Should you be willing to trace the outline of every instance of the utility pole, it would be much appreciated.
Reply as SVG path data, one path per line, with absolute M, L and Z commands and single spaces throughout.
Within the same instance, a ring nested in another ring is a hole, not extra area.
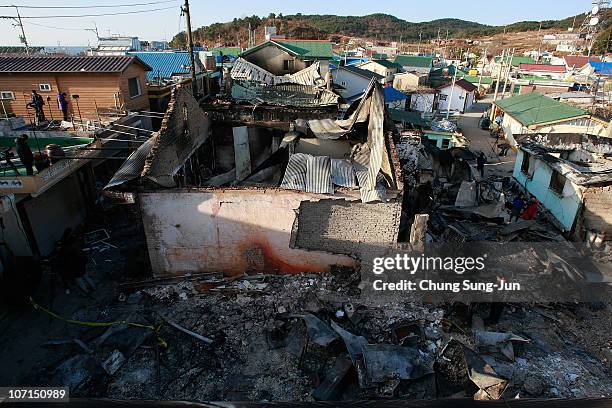
M 458 68 L 458 64 L 457 66 L 454 66 L 454 73 L 452 82 L 450 95 L 448 100 L 447 103 L 447 109 L 446 118 L 448 121 L 450 114 L 450 110 L 452 102 L 456 80 Z
M 22 21 L 20 15 L 19 10 L 17 6 L 14 6 L 16 10 L 17 16 L 17 21 L 22 33 L 21 40 L 22 43 L 24 43 L 26 50 L 26 54 L 30 55 L 29 54 L 29 47 L 25 33 Z
M 483 62 L 482 67 L 480 70 L 479 80 L 478 85 L 478 92 L 480 92 L 480 88 L 482 83 L 483 71 L 484 71 L 485 63 L 487 59 L 488 48 L 485 48 L 484 54 L 484 58 Z
M 504 99 L 506 91 L 506 88 L 510 73 L 512 68 L 512 64 L 515 51 L 515 48 L 513 48 L 511 56 L 510 55 L 509 65 L 505 75 L 504 83 L 502 93 L 501 99 Z
M 501 77 L 501 73 L 504 68 L 505 52 L 505 48 L 502 52 L 500 63 L 500 68 L 499 68 L 495 86 L 495 89 L 493 102 L 491 110 L 491 114 L 490 121 L 493 122 L 495 110 L 493 107 L 493 105 L 497 99 L 498 92 L 499 88 L 499 84 Z
M 185 16 L 186 20 L 187 37 L 190 62 L 190 70 L 192 82 L 192 90 L 193 96 L 197 98 L 197 86 L 195 68 L 195 59 L 193 53 L 193 42 L 191 24 L 189 6 L 188 0 L 185 0 L 182 10 Z

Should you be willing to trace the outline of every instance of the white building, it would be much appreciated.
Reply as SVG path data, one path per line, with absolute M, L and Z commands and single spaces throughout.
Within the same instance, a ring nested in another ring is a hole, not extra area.
M 374 72 L 366 70 L 353 66 L 340 66 L 337 68 L 332 70 L 333 83 L 342 87 L 339 91 L 340 95 L 346 99 L 352 98 L 363 93 L 368 86 L 371 79 L 373 78 L 382 83 L 384 82 L 384 77 Z
M 399 71 L 400 66 L 390 61 L 386 60 L 371 60 L 363 63 L 358 66 L 359 68 L 377 73 L 385 78 L 384 83 L 389 84 L 393 83 L 393 79 L 395 74 Z
M 440 94 L 438 100 L 438 110 L 443 111 L 457 111 L 462 113 L 471 108 L 475 101 L 475 95 L 477 87 L 464 79 L 460 79 L 455 81 L 454 87 L 452 82 L 439 87 Z

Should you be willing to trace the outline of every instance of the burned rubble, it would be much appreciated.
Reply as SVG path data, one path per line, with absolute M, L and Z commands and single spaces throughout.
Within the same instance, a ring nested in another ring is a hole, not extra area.
M 612 323 L 609 305 L 598 303 L 467 303 L 434 297 L 422 302 L 406 297 L 379 298 L 364 289 L 364 274 L 376 252 L 407 251 L 432 243 L 466 243 L 486 241 L 495 244 L 543 242 L 567 245 L 567 235 L 555 227 L 543 207 L 536 218 L 510 223 L 507 205 L 522 190 L 510 177 L 481 177 L 474 168 L 476 153 L 467 148 L 440 149 L 417 136 L 398 133 L 384 106 L 380 85 L 372 81 L 363 98 L 342 115 L 334 109 L 317 76 L 291 87 L 280 76 L 269 77 L 245 63 L 235 79 L 243 90 L 230 89 L 223 99 L 197 102 L 186 90 L 176 88 L 160 129 L 125 161 L 104 189 L 105 216 L 87 226 L 89 266 L 99 289 L 92 295 L 37 304 L 29 313 L 42 323 L 31 339 L 30 371 L 19 370 L 20 360 L 10 359 L 12 373 L 2 375 L 18 384 L 68 385 L 74 397 L 212 401 L 333 401 L 459 398 L 482 400 L 611 396 L 612 345 L 604 333 Z M 536 255 L 520 260 L 526 269 L 571 275 L 582 271 L 553 253 Z M 603 265 L 610 260 L 610 244 L 592 244 L 589 248 Z M 17 325 L 6 328 L 4 339 L 21 333 Z M 287 93 L 302 93 L 295 106 Z

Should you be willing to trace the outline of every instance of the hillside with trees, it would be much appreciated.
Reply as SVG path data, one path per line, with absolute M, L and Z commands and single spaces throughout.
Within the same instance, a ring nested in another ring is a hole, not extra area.
M 213 46 L 218 44 L 246 46 L 248 41 L 248 27 L 255 31 L 256 43 L 263 41 L 263 26 L 276 26 L 278 34 L 285 34 L 287 38 L 304 39 L 330 39 L 334 41 L 341 41 L 343 37 L 356 37 L 379 40 L 413 42 L 418 41 L 420 36 L 424 42 L 439 37 L 446 38 L 448 29 L 448 38 L 475 38 L 494 35 L 504 32 L 522 32 L 543 29 L 555 29 L 564 30 L 573 26 L 579 27 L 585 15 L 572 16 L 561 20 L 531 21 L 523 21 L 503 26 L 494 26 L 458 19 L 448 18 L 416 23 L 406 21 L 387 14 L 375 14 L 364 16 L 310 15 L 295 14 L 286 16 L 272 13 L 266 17 L 251 16 L 224 23 L 216 23 L 198 28 L 194 32 L 194 41 L 199 45 Z M 171 42 L 172 47 L 184 48 L 186 44 L 186 36 L 184 32 L 176 35 Z M 612 21 L 609 9 L 605 21 Z M 601 38 L 598 43 L 601 48 Z M 604 38 L 604 48 L 607 43 Z

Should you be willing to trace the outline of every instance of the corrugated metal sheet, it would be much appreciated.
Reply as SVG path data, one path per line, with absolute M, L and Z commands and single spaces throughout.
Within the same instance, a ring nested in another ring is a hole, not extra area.
M 306 192 L 326 194 L 333 194 L 334 192 L 331 175 L 331 159 L 327 156 L 311 156 L 309 155 L 307 159 L 306 174 Z
M 0 59 L 0 72 L 7 73 L 13 73 L 20 72 L 29 73 L 33 72 L 50 73 L 82 72 L 85 73 L 100 73 L 123 72 L 132 62 L 139 62 L 147 70 L 151 69 L 148 65 L 133 56 L 28 56 L 2 56 Z
M 357 186 L 355 179 L 355 173 L 352 164 L 350 160 L 340 159 L 331 159 L 331 171 L 332 183 L 339 186 L 350 188 L 356 188 Z
M 258 66 L 242 58 L 238 58 L 232 67 L 231 74 L 232 79 L 260 82 L 270 85 L 276 85 L 286 83 L 290 83 L 314 86 L 325 86 L 325 81 L 320 72 L 320 64 L 318 61 L 306 68 L 291 75 L 277 76 Z
M 113 177 L 104 188 L 105 190 L 122 184 L 140 177 L 145 164 L 145 160 L 150 153 L 153 145 L 153 138 L 150 138 L 129 156 Z
M 301 153 L 291 154 L 281 185 L 281 187 L 287 189 L 292 189 L 305 191 L 306 187 L 306 181 L 307 165 L 308 155 Z
M 311 107 L 330 106 L 337 105 L 339 96 L 330 91 L 319 89 L 313 86 L 294 84 L 269 85 L 250 81 L 234 81 L 232 88 L 232 98 L 238 101 L 245 101 L 257 104 L 265 103 L 271 105 L 284 106 Z
M 188 52 L 131 52 L 128 54 L 136 56 L 152 68 L 152 70 L 147 72 L 147 79 L 150 81 L 157 79 L 168 79 L 176 75 L 182 75 L 189 74 L 190 61 Z

